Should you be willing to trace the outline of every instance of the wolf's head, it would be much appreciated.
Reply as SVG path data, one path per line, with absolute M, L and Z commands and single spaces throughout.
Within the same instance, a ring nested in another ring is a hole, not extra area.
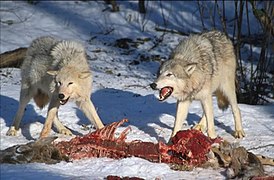
M 179 62 L 181 61 L 176 59 L 172 59 L 166 62 L 161 65 L 158 75 L 158 78 L 151 84 L 150 85 L 151 88 L 155 90 L 159 90 L 159 100 L 162 101 L 166 99 L 171 95 L 177 99 L 183 100 L 184 99 L 189 95 L 189 92 L 187 92 L 190 80 L 192 75 L 196 68 L 196 63 L 187 64 L 183 65 L 183 64 Z
M 53 76 L 54 76 L 55 88 L 56 92 L 57 90 L 59 100 L 61 105 L 63 105 L 67 103 L 69 99 L 76 99 L 76 100 L 80 98 L 89 98 L 91 86 L 91 72 L 89 71 L 81 71 L 78 69 L 73 68 L 75 67 L 65 67 L 58 71 L 48 71 L 47 73 Z M 88 97 L 83 97 L 83 96 L 87 96 Z

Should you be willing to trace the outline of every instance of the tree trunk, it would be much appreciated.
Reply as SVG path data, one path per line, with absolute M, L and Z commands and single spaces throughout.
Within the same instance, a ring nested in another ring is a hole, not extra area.
M 106 0 L 104 1 L 108 4 L 111 4 L 112 6 L 112 12 L 118 12 L 119 11 L 119 7 L 116 2 L 116 0 Z
M 14 50 L 5 52 L 1 54 L 0 55 L 0 68 L 10 67 L 14 67 L 19 68 L 21 65 L 24 59 L 26 54 L 27 48 L 19 48 Z
M 145 0 L 139 0 L 139 4 L 138 2 L 139 6 L 139 12 L 143 14 L 147 13 L 146 12 L 145 5 Z

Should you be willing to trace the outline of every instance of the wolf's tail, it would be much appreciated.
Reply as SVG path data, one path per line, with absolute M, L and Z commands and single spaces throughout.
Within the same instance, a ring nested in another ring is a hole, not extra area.
M 46 103 L 47 105 L 49 101 L 49 97 L 46 93 L 42 92 L 39 88 L 36 94 L 33 98 L 37 106 L 41 109 L 44 107 L 45 107 Z
M 218 89 L 215 93 L 217 97 L 217 99 L 218 107 L 223 110 L 223 111 L 227 109 L 229 105 L 229 102 L 227 98 L 223 93 L 223 92 L 219 90 Z

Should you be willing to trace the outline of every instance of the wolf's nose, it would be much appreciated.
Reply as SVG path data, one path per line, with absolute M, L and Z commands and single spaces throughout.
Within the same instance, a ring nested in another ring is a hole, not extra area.
M 151 83 L 150 86 L 153 90 L 155 90 L 157 86 L 157 84 L 155 83 Z
M 62 99 L 60 100 L 64 99 L 65 95 L 64 94 L 60 94 L 58 95 L 59 99 Z

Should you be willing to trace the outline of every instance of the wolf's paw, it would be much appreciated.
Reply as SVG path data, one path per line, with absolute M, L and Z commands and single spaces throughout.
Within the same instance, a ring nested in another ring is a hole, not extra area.
M 198 130 L 202 132 L 205 132 L 206 131 L 206 127 L 200 124 L 196 124 L 192 129 Z
M 60 134 L 72 136 L 73 135 L 71 131 L 65 128 L 63 130 L 62 128 L 59 132 Z
M 241 138 L 245 137 L 245 134 L 243 130 L 236 130 L 233 134 L 234 137 L 237 138 L 241 139 Z
M 17 131 L 14 126 L 11 126 L 7 132 L 6 135 L 9 136 L 16 136 L 17 135 Z
M 215 132 L 216 131 L 209 131 L 207 132 L 208 136 L 209 137 L 213 139 L 217 138 L 217 136 Z

